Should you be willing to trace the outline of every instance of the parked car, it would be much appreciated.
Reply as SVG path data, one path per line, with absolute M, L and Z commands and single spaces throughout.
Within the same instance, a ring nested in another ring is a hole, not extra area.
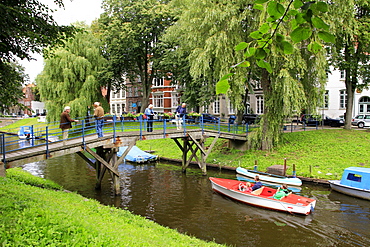
M 351 125 L 356 126 L 359 128 L 368 127 L 370 127 L 370 114 L 360 114 L 358 115 L 352 119 L 351 124 Z
M 203 113 L 202 116 L 203 118 L 203 122 L 216 123 L 218 122 L 219 118 L 211 114 L 207 113 Z M 186 122 L 199 122 L 201 121 L 201 117 L 196 117 L 198 118 L 188 118 L 187 117 Z
M 320 116 L 316 116 L 309 114 L 305 114 L 301 116 L 300 123 L 304 124 L 308 126 L 318 126 L 324 124 L 322 125 L 333 127 L 339 127 L 344 126 L 344 121 L 341 119 L 336 119 L 325 116 L 324 116 L 323 120 Z
M 203 122 L 207 122 L 214 123 L 218 122 L 219 118 L 211 114 L 205 113 L 202 114 L 203 118 Z
M 243 114 L 242 120 L 242 124 L 253 124 L 258 123 L 260 119 L 260 115 L 254 114 Z

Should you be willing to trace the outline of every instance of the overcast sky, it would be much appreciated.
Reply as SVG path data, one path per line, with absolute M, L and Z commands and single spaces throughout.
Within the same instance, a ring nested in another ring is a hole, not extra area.
M 58 9 L 53 14 L 55 21 L 60 25 L 67 25 L 74 22 L 79 21 L 85 21 L 89 26 L 92 21 L 98 18 L 102 12 L 101 6 L 102 0 L 64 0 L 64 9 L 57 8 L 53 1 L 54 0 L 41 0 L 41 2 L 47 5 L 52 9 Z M 33 57 L 38 60 L 29 62 L 25 60 L 19 62 L 25 67 L 26 72 L 30 77 L 30 82 L 33 83 L 36 77 L 43 69 L 43 60 L 42 55 L 38 54 L 34 54 Z

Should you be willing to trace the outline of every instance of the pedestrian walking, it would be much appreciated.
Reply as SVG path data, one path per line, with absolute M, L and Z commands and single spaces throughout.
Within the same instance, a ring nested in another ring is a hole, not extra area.
M 96 125 L 96 130 L 98 137 L 98 138 L 103 137 L 103 133 L 104 117 L 103 119 L 104 113 L 104 109 L 101 107 L 99 102 L 95 102 L 93 106 L 94 106 L 94 114 Z

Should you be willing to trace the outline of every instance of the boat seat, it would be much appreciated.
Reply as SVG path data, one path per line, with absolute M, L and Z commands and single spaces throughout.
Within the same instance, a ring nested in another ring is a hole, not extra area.
M 264 186 L 262 186 L 262 187 L 251 192 L 251 194 L 258 195 L 260 195 L 262 192 L 264 188 Z

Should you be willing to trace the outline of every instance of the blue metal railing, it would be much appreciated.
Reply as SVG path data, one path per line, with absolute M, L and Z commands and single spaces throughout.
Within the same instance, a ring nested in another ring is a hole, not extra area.
M 18 132 L 19 128 L 11 129 L 2 129 L 3 134 L 1 134 L 1 146 L 0 148 L 2 160 L 5 164 L 6 160 L 6 153 L 30 147 L 41 146 L 45 146 L 45 152 L 48 157 L 49 153 L 49 142 L 62 142 L 63 131 L 59 128 L 60 122 L 53 122 L 46 125 L 47 126 L 39 124 L 30 126 L 31 132 L 30 138 L 19 139 Z M 103 133 L 108 133 L 113 134 L 113 139 L 115 140 L 118 132 L 138 131 L 141 140 L 148 127 L 148 121 L 152 121 L 152 126 L 153 130 L 163 130 L 163 138 L 166 138 L 167 131 L 176 128 L 176 119 L 167 119 L 159 117 L 156 119 L 151 120 L 145 119 L 141 116 L 134 118 L 129 118 L 113 116 L 105 116 L 105 119 L 103 127 Z M 201 129 L 203 134 L 206 129 L 215 130 L 219 133 L 223 132 L 227 132 L 235 134 L 247 134 L 250 130 L 250 126 L 246 125 L 240 125 L 227 123 L 223 123 L 219 120 L 211 122 L 205 122 L 203 117 L 193 118 L 184 115 L 181 120 L 182 129 L 185 136 L 187 130 L 194 128 Z M 67 140 L 78 137 L 82 137 L 82 145 L 85 147 L 87 136 L 96 135 L 95 126 L 95 119 L 91 116 L 76 119 L 81 120 L 73 126 L 69 131 L 69 137 Z

